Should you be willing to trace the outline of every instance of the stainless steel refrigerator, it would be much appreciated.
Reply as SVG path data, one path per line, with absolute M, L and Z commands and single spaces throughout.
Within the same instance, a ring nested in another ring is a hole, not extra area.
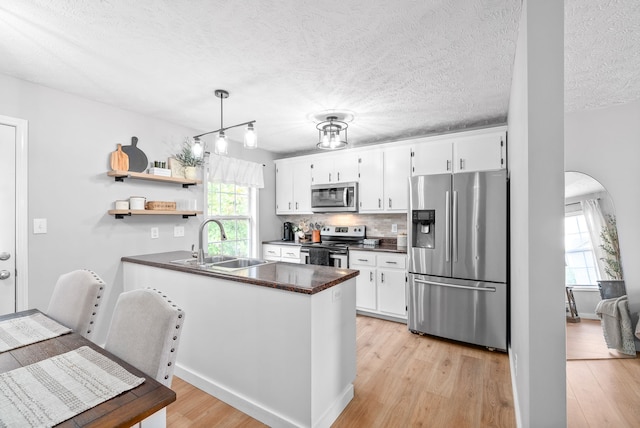
M 508 215 L 507 206 L 508 180 L 506 171 L 491 171 L 451 174 L 412 176 L 410 183 L 410 207 L 408 215 L 409 274 L 408 293 L 408 329 L 415 333 L 423 333 L 506 351 L 507 343 L 507 247 Z

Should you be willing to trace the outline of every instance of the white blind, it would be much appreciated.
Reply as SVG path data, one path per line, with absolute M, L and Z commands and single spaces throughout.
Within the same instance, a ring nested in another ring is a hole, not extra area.
M 217 183 L 233 184 L 250 187 L 259 188 L 264 188 L 263 168 L 262 164 L 229 157 L 211 154 L 209 158 L 209 181 Z

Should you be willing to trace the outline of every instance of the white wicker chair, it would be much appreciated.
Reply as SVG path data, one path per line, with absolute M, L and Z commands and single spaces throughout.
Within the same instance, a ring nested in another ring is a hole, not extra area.
M 88 339 L 91 339 L 94 333 L 96 320 L 106 286 L 103 280 L 94 271 L 82 269 L 70 272 L 60 276 L 55 286 L 46 314 L 57 321 Z

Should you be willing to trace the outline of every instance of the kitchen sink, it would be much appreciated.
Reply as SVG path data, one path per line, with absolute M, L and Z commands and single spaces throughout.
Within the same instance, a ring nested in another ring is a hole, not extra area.
M 210 265 L 206 266 L 206 269 L 213 270 L 218 270 L 229 271 L 267 264 L 272 262 L 271 261 L 258 259 L 244 258 L 236 258 L 236 259 L 214 263 Z
M 271 263 L 271 261 L 258 259 L 237 257 L 237 256 L 212 255 L 204 257 L 204 264 L 198 264 L 196 258 L 184 259 L 171 261 L 171 263 L 198 268 L 201 269 L 219 271 L 231 271 Z
M 223 262 L 238 259 L 234 256 L 216 255 L 205 256 L 203 265 L 209 265 L 215 263 Z M 171 263 L 184 265 L 189 266 L 197 266 L 198 264 L 196 258 L 190 258 L 188 259 L 184 259 L 171 261 Z

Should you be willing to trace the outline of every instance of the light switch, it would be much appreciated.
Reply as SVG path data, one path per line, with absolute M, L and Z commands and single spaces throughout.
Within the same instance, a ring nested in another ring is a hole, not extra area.
M 398 229 L 397 228 L 397 224 L 392 224 L 391 227 L 391 232 L 393 233 L 397 233 Z
M 45 218 L 41 218 L 39 219 L 34 219 L 33 222 L 33 233 L 36 234 L 46 234 L 47 232 L 47 219 Z
M 156 227 L 152 227 L 151 230 L 151 238 L 154 239 L 155 239 L 159 238 L 159 229 Z

